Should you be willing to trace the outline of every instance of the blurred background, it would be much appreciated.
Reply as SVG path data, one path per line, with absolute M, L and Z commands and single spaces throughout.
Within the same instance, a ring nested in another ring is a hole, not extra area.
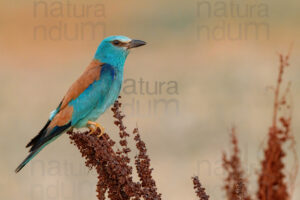
M 276 80 L 278 71 L 278 53 L 287 53 L 291 43 L 295 43 L 290 60 L 291 67 L 287 69 L 284 79 L 292 81 L 293 111 L 293 132 L 299 144 L 300 138 L 300 105 L 300 81 L 299 0 L 279 1 L 216 0 L 212 1 L 196 0 L 183 1 L 177 0 L 155 1 L 79 0 L 75 1 L 59 0 L 32 0 L 28 1 L 14 0 L 6 1 L 0 0 L 0 125 L 1 129 L 0 152 L 1 161 L 0 170 L 0 199 L 49 200 L 67 200 L 96 199 L 96 174 L 86 168 L 77 148 L 71 144 L 68 138 L 65 134 L 46 148 L 17 175 L 13 171 L 28 153 L 24 146 L 42 127 L 48 118 L 50 111 L 56 108 L 71 83 L 75 81 L 91 60 L 98 45 L 104 37 L 111 35 L 123 35 L 147 41 L 147 46 L 132 51 L 126 62 L 122 97 L 128 130 L 132 130 L 137 124 L 148 149 L 154 170 L 153 176 L 164 199 L 196 199 L 192 185 L 191 176 L 198 175 L 212 199 L 223 199 L 225 195 L 221 189 L 224 177 L 221 160 L 222 150 L 229 150 L 229 131 L 232 125 L 236 126 L 240 142 L 242 162 L 250 183 L 250 192 L 256 192 L 256 181 L 267 133 L 272 120 L 273 86 Z M 113 138 L 117 138 L 117 131 L 113 124 L 112 113 L 109 109 L 98 121 L 103 125 Z M 290 154 L 285 160 L 288 164 L 285 171 L 289 173 L 294 160 Z M 299 178 L 293 199 L 300 199 Z M 296 149 L 300 152 L 300 144 Z

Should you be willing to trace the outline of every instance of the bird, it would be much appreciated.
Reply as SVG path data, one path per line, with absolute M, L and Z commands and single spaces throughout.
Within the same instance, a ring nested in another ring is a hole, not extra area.
M 90 129 L 89 135 L 95 133 L 97 128 L 101 130 L 100 134 L 104 134 L 104 128 L 95 121 L 113 104 L 118 97 L 121 89 L 123 80 L 124 64 L 127 57 L 131 49 L 146 45 L 145 41 L 133 39 L 125 36 L 118 35 L 107 37 L 100 43 L 92 60 L 81 75 L 71 86 L 56 109 L 51 112 L 48 121 L 40 131 L 26 146 L 29 150 L 29 154 L 20 165 L 15 169 L 16 174 L 46 146 L 68 130 L 75 128 L 81 128 L 86 127 Z

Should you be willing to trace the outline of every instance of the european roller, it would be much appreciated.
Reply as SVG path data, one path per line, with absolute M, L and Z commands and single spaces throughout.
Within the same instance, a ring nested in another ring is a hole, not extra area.
M 72 128 L 78 128 L 87 127 L 91 130 L 90 133 L 94 133 L 98 127 L 101 131 L 101 135 L 104 131 L 102 126 L 95 122 L 115 101 L 118 97 L 120 92 L 123 80 L 124 63 L 130 51 L 130 49 L 142 46 L 146 44 L 144 41 L 131 39 L 125 36 L 111 36 L 104 39 L 98 47 L 95 54 L 94 58 L 82 74 L 71 86 L 56 109 L 51 112 L 49 119 L 45 125 L 37 135 L 28 143 L 26 147 L 30 147 L 29 154 L 21 164 L 17 168 L 15 171 L 18 172 L 35 156 L 47 145 L 57 138 L 63 133 Z

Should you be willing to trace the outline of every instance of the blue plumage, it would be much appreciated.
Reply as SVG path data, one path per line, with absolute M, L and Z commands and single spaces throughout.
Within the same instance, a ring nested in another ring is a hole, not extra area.
M 97 120 L 100 115 L 107 109 L 107 106 L 110 106 L 116 99 L 115 95 L 119 94 L 120 90 L 118 91 L 111 92 L 111 87 L 116 84 L 121 88 L 122 80 L 116 80 L 115 76 L 117 77 L 116 73 L 116 69 L 112 66 L 108 64 L 105 64 L 102 66 L 100 79 L 91 84 L 79 97 L 71 101 L 69 104 L 75 108 L 72 116 L 71 123 L 72 121 L 72 126 L 78 128 L 85 127 L 88 121 L 93 121 Z
M 140 40 L 133 40 L 124 36 L 110 36 L 102 41 L 95 54 L 94 59 L 90 64 L 85 71 L 79 78 L 70 88 L 57 108 L 51 113 L 48 121 L 41 131 L 28 143 L 26 147 L 30 147 L 29 154 L 21 164 L 17 167 L 16 172 L 20 171 L 29 161 L 47 145 L 56 139 L 65 131 L 72 127 L 79 128 L 94 125 L 101 129 L 100 125 L 94 122 L 102 114 L 112 105 L 119 95 L 122 86 L 124 65 L 126 59 L 131 48 L 138 47 L 147 44 Z

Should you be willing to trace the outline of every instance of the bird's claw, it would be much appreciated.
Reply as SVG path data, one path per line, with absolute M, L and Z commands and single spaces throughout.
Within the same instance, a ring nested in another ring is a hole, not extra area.
M 104 133 L 104 128 L 99 124 L 95 122 L 90 121 L 89 120 L 87 124 L 89 125 L 88 127 L 90 130 L 89 135 L 95 134 L 96 133 L 98 138 L 100 138 Z M 96 128 L 95 130 L 92 126 L 95 126 Z

